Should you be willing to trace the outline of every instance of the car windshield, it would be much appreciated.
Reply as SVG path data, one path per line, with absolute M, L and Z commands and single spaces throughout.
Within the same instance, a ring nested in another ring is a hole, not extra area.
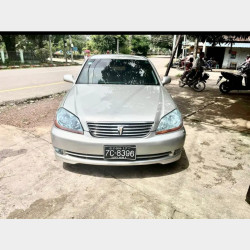
M 159 82 L 153 69 L 150 63 L 146 60 L 139 60 L 117 59 L 89 59 L 84 66 L 77 81 L 77 84 L 111 84 L 134 85 L 159 85 Z

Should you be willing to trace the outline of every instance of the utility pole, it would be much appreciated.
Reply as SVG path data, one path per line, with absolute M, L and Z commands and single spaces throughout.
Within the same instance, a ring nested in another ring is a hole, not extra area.
M 184 58 L 186 54 L 185 51 L 186 53 L 185 49 L 186 51 L 186 35 L 184 35 L 183 49 L 182 56 Z
M 71 58 L 71 62 L 73 63 L 74 62 L 73 59 L 73 46 L 72 42 L 71 35 L 69 35 L 70 44 Z
M 176 39 L 176 35 L 174 35 L 173 42 L 172 51 L 172 55 L 175 48 Z
M 181 37 L 181 35 L 179 35 L 174 49 L 172 52 L 172 54 L 169 62 L 168 65 L 167 69 L 165 73 L 165 76 L 168 76 L 168 74 L 172 65 L 173 59 L 179 44 Z
M 51 63 L 52 61 L 52 52 L 51 39 L 51 35 L 49 35 L 49 44 L 50 58 Z
M 175 57 L 177 60 L 178 56 L 178 48 L 177 46 Z
M 193 55 L 194 59 L 196 59 L 198 50 L 198 48 L 199 42 L 197 37 L 195 40 L 194 48 L 194 52 Z
M 117 38 L 117 54 L 119 54 L 119 38 Z
M 203 42 L 203 47 L 202 51 L 206 54 L 206 39 L 204 43 Z

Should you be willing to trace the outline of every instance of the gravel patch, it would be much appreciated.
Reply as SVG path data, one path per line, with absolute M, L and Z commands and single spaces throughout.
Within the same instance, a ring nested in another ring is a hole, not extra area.
M 45 99 L 35 100 L 30 100 L 26 102 L 19 104 L 11 103 L 6 106 L 2 106 L 0 109 L 0 125 L 4 124 L 5 125 L 10 125 L 21 128 L 33 128 L 39 126 L 47 125 L 51 123 L 52 125 L 55 115 L 57 109 L 65 94 L 66 93 L 61 93 L 63 94 L 58 94 Z

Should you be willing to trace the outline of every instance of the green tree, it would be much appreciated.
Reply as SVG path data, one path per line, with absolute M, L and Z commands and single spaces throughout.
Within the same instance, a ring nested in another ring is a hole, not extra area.
M 86 47 L 87 39 L 88 38 L 84 35 L 74 35 L 70 36 L 72 37 L 72 42 L 75 48 L 76 47 L 78 48 L 78 52 L 81 54 L 83 49 Z
M 41 34 L 43 35 L 32 35 L 28 34 L 27 36 L 26 34 L 27 39 L 32 42 L 35 48 L 44 48 L 46 46 L 47 42 L 49 39 L 49 35 Z
M 16 49 L 16 39 L 17 35 L 7 35 L 3 34 L 4 35 L 1 35 L 3 43 L 4 42 L 6 50 L 8 54 L 8 57 L 10 61 L 14 61 L 17 60 Z
M 153 47 L 157 47 L 163 49 L 172 49 L 173 39 L 173 35 L 152 35 L 151 38 L 151 45 L 152 43 Z
M 150 40 L 148 36 L 140 35 L 133 35 L 131 41 L 131 48 L 134 53 L 137 54 L 141 55 L 146 56 L 148 51 L 149 51 L 150 47 Z
M 129 52 L 128 35 L 93 35 L 90 37 L 90 41 L 86 44 L 88 45 L 93 49 L 91 50 L 96 50 L 100 53 L 105 53 L 108 51 L 106 50 L 112 51 L 113 54 L 117 49 L 117 39 L 119 39 L 119 49 L 121 53 L 127 53 Z

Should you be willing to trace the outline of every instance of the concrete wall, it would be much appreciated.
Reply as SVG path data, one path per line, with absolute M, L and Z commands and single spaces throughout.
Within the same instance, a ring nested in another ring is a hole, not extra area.
M 226 48 L 225 51 L 224 58 L 222 66 L 222 68 L 229 68 L 231 62 L 237 63 L 237 67 L 242 63 L 245 61 L 247 55 L 250 54 L 250 48 L 232 48 L 232 51 L 236 51 L 237 52 L 236 57 L 235 59 L 231 58 L 231 54 L 229 54 L 229 52 L 230 48 Z

